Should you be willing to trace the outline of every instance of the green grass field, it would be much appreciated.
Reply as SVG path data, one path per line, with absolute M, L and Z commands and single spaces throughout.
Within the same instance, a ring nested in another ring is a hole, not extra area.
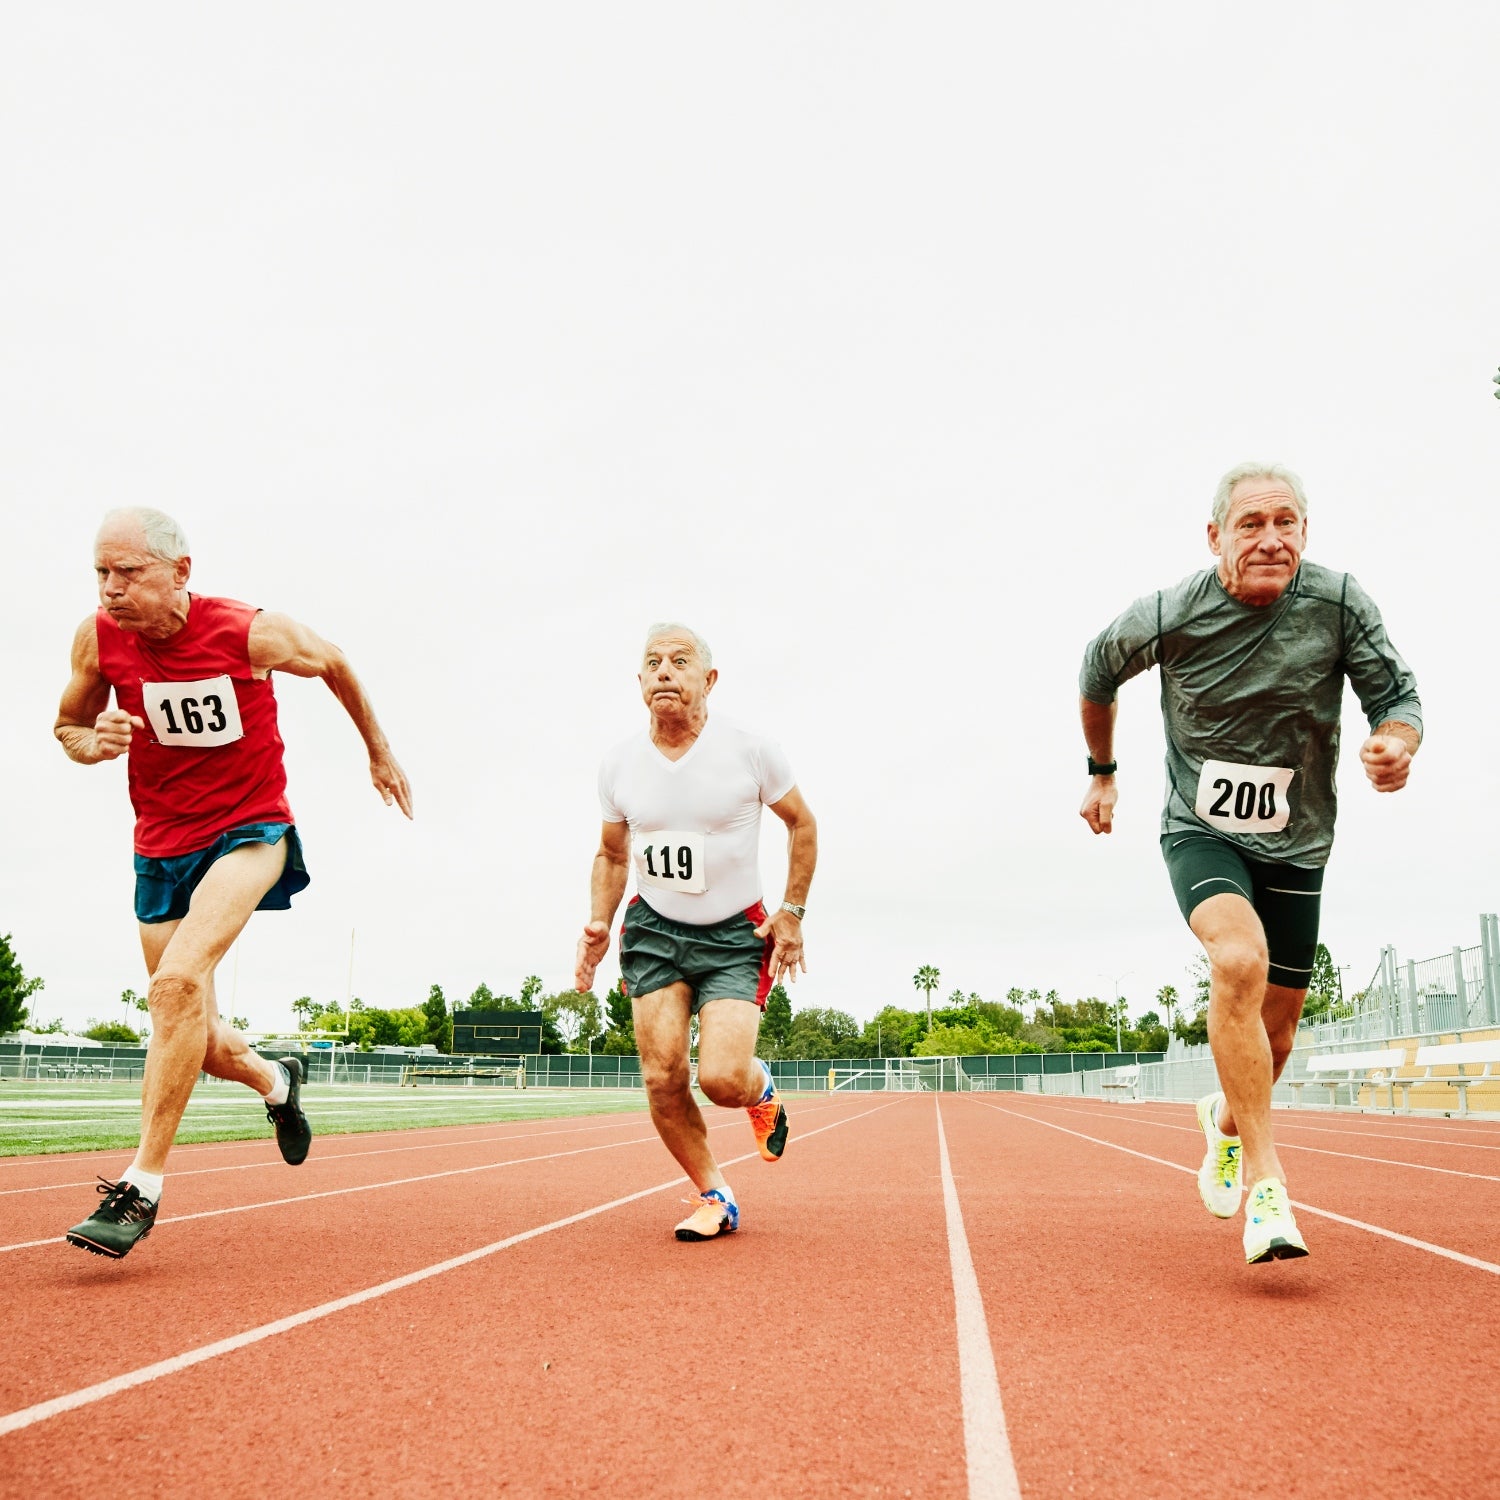
M 392 1085 L 305 1085 L 303 1104 L 317 1136 L 643 1110 L 646 1101 L 641 1090 L 531 1089 L 445 1085 L 402 1089 Z M 135 1146 L 139 1131 L 140 1083 L 24 1082 L 0 1080 L 0 1157 L 127 1148 Z M 199 1082 L 176 1139 L 179 1144 L 272 1137 L 263 1106 L 250 1091 L 234 1084 Z

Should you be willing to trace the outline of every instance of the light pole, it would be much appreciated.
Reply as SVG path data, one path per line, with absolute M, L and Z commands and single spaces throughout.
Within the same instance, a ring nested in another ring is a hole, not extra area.
M 1112 981 L 1114 990 L 1114 1010 L 1117 1038 L 1116 1053 L 1120 1054 L 1122 1046 L 1119 985 L 1122 979 L 1131 975 L 1134 971 L 1124 971 L 1120 974 L 1112 977 Z M 1100 970 L 1099 977 L 1111 977 Z

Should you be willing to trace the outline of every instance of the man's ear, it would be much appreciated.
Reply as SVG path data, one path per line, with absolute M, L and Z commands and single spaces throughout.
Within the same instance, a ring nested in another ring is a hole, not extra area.
M 1210 521 L 1207 526 L 1207 538 L 1210 551 L 1216 557 L 1221 556 L 1220 537 L 1220 528 L 1216 522 Z

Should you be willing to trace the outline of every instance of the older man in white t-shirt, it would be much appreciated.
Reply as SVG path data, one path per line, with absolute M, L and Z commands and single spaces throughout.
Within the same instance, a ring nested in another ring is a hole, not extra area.
M 580 992 L 591 987 L 633 864 L 637 887 L 621 927 L 621 976 L 631 1000 L 644 1081 L 654 1125 L 699 1192 L 693 1211 L 675 1230 L 678 1240 L 697 1241 L 736 1231 L 739 1207 L 708 1145 L 706 1125 L 690 1089 L 689 1038 L 692 1017 L 699 1017 L 698 1087 L 718 1106 L 747 1109 L 762 1158 L 777 1161 L 785 1148 L 788 1121 L 767 1066 L 754 1055 L 760 1014 L 772 984 L 805 970 L 801 925 L 816 858 L 816 826 L 779 745 L 708 713 L 707 700 L 718 678 L 707 644 L 687 626 L 663 623 L 649 630 L 639 681 L 650 716 L 649 728 L 609 752 L 598 775 L 603 832 L 591 875 L 591 916 L 578 943 L 575 981 Z M 783 903 L 770 915 L 762 904 L 758 860 L 761 807 L 769 806 L 789 829 L 789 866 Z

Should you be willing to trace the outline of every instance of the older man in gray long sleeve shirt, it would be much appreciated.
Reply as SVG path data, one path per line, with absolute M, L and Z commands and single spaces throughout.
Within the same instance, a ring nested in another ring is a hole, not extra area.
M 1205 1207 L 1221 1218 L 1239 1211 L 1242 1181 L 1251 1185 L 1243 1244 L 1250 1263 L 1307 1254 L 1292 1215 L 1271 1131 L 1270 1092 L 1289 1055 L 1316 951 L 1322 873 L 1333 844 L 1342 692 L 1348 677 L 1373 729 L 1359 755 L 1376 791 L 1400 790 L 1421 737 L 1421 710 L 1413 674 L 1389 643 L 1375 604 L 1349 575 L 1301 562 L 1307 536 L 1306 499 L 1295 475 L 1277 466 L 1245 464 L 1223 477 L 1207 535 L 1219 565 L 1138 600 L 1088 646 L 1080 676 L 1081 709 L 1092 780 L 1080 813 L 1095 833 L 1110 833 L 1117 796 L 1112 746 L 1118 686 L 1154 665 L 1161 667 L 1168 784 L 1162 819 L 1162 848 L 1180 905 L 1213 970 L 1208 1026 L 1222 1090 L 1198 1102 L 1207 1149 L 1198 1180 Z

